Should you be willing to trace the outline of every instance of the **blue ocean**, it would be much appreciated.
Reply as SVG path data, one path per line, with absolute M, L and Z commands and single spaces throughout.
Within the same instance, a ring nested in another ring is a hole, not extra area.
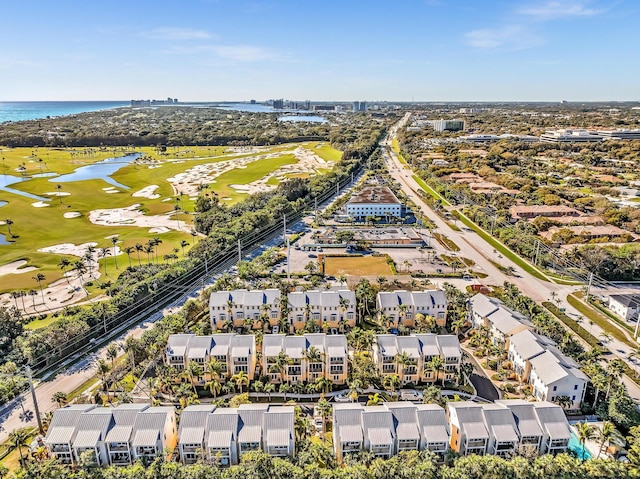
M 19 121 L 39 119 L 50 117 L 55 117 L 86 112 L 102 110 L 126 106 L 130 105 L 130 101 L 46 101 L 42 102 L 0 102 L 0 123 L 10 121 L 14 122 Z

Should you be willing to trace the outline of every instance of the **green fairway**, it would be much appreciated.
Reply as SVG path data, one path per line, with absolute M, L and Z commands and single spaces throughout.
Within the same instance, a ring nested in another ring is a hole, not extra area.
M 57 175 L 73 173 L 77 168 L 95 163 L 107 158 L 123 156 L 128 150 L 120 148 L 97 149 L 0 148 L 3 173 L 28 179 L 8 186 L 12 189 L 51 199 L 46 207 L 33 207 L 38 200 L 0 189 L 0 201 L 8 203 L 0 207 L 0 220 L 11 219 L 11 238 L 8 225 L 0 226 L 0 231 L 10 243 L 0 246 L 0 266 L 19 260 L 28 262 L 22 268 L 38 268 L 30 271 L 0 274 L 0 292 L 39 289 L 34 277 L 38 273 L 44 274 L 43 287 L 61 278 L 63 273 L 58 264 L 63 254 L 38 252 L 42 248 L 67 243 L 76 244 L 97 243 L 96 248 L 113 248 L 110 236 L 117 235 L 119 249 L 146 243 L 156 237 L 162 241 L 157 247 L 159 262 L 167 254 L 182 255 L 181 241 L 186 241 L 185 252 L 190 248 L 193 238 L 190 233 L 192 223 L 195 188 L 199 184 L 210 183 L 210 190 L 218 194 L 220 198 L 229 197 L 228 204 L 246 198 L 246 193 L 234 190 L 230 185 L 244 185 L 257 181 L 281 167 L 299 162 L 292 152 L 301 146 L 328 162 L 327 169 L 341 156 L 341 152 L 322 142 L 305 142 L 255 149 L 239 147 L 170 147 L 162 153 L 151 147 L 135 149 L 143 156 L 141 160 L 123 166 L 109 177 L 128 188 L 117 188 L 101 179 L 59 183 L 54 182 Z M 167 225 L 171 230 L 164 232 L 151 232 L 154 219 L 149 220 L 151 226 L 117 225 L 110 226 L 93 224 L 89 220 L 90 211 L 129 207 L 137 204 L 144 215 L 151 216 L 173 212 L 177 204 L 182 212 L 177 218 L 172 214 Z M 226 170 L 211 182 L 193 173 L 190 186 L 179 182 L 172 184 L 166 179 L 187 174 L 195 168 L 214 168 L 222 161 Z M 127 255 L 121 253 L 115 260 L 111 255 L 100 261 L 100 271 L 107 265 L 107 276 L 99 280 L 116 280 L 118 274 L 129 262 Z M 150 198 L 131 195 L 151 185 L 158 186 L 152 193 L 158 197 Z M 305 177 L 315 172 L 290 172 L 283 177 Z M 272 176 L 267 183 L 276 187 L 280 180 Z M 92 296 L 102 292 L 94 286 L 88 288 Z M 58 192 L 66 194 L 60 198 L 46 194 Z M 77 217 L 65 218 L 65 213 L 76 213 Z M 130 259 L 137 263 L 137 256 L 135 252 Z M 146 254 L 141 253 L 141 261 L 146 262 Z M 73 262 L 80 258 L 66 255 Z M 274 158 L 257 159 L 267 154 Z M 233 167 L 236 160 L 243 168 Z M 32 176 L 50 173 L 50 177 Z

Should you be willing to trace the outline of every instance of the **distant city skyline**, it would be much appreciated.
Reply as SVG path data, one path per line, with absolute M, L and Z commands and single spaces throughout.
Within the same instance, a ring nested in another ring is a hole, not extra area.
M 406 0 L 395 4 L 381 0 L 306 2 L 290 0 L 257 1 L 193 0 L 179 4 L 166 0 L 134 2 L 91 2 L 68 0 L 54 4 L 44 0 L 3 4 L 3 24 L 0 30 L 0 101 L 113 100 L 178 98 L 181 102 L 266 100 L 278 98 L 319 101 L 639 101 L 637 79 L 640 75 L 640 52 L 637 47 L 637 20 L 640 16 L 640 3 L 633 0 Z

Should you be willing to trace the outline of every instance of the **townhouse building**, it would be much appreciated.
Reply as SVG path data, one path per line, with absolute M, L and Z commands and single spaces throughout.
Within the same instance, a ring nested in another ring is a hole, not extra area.
M 378 313 L 386 318 L 386 322 L 395 328 L 401 325 L 410 328 L 415 327 L 415 318 L 417 314 L 421 314 L 433 317 L 440 328 L 446 325 L 447 303 L 446 296 L 444 291 L 434 289 L 414 292 L 401 290 L 390 292 L 378 292 L 376 302 Z
M 253 290 L 239 289 L 235 290 L 212 292 L 209 301 L 210 318 L 214 330 L 227 329 L 230 325 L 234 328 L 242 328 L 246 330 L 257 329 L 267 330 L 271 327 L 278 325 L 280 318 L 280 289 Z
M 554 347 L 549 347 L 546 351 L 530 360 L 531 370 L 529 382 L 533 387 L 533 395 L 537 400 L 554 402 L 561 396 L 567 396 L 571 401 L 570 410 L 578 410 L 584 399 L 588 378 L 580 369 L 580 365 L 570 358 L 564 355 Z
M 80 405 L 68 406 L 55 411 L 44 441 L 53 456 L 63 464 L 77 464 L 81 458 L 89 458 L 97 465 L 126 465 L 142 458 L 153 459 L 164 454 L 165 450 L 173 450 L 177 442 L 177 435 L 175 411 L 174 407 L 152 407 L 142 404 L 124 404 L 114 408 L 103 408 L 92 405 Z
M 457 381 L 462 359 L 462 353 L 457 335 L 438 335 L 430 333 L 405 336 L 399 336 L 391 334 L 380 334 L 375 337 L 373 348 L 373 358 L 379 374 L 383 377 L 390 375 L 397 375 L 403 384 L 410 383 L 432 383 L 440 380 Z M 434 357 L 439 357 L 443 363 L 441 368 L 436 370 L 432 366 Z
M 288 294 L 288 322 L 291 331 L 298 331 L 306 328 L 308 322 L 313 321 L 317 329 L 330 330 L 344 332 L 347 327 L 352 328 L 356 325 L 356 299 L 355 292 L 347 289 L 340 290 L 326 290 L 296 291 Z
M 415 404 L 403 402 L 389 402 L 379 406 L 364 406 L 358 403 L 348 404 L 335 404 L 333 410 L 333 439 L 334 451 L 339 462 L 344 460 L 345 455 L 365 450 L 373 453 L 376 457 L 387 458 L 403 450 L 431 450 L 443 458 L 449 441 L 448 428 L 444 411 L 440 406 L 428 404 Z
M 489 440 L 489 435 L 485 423 L 485 419 L 482 410 L 482 405 L 469 401 L 463 401 L 459 402 L 451 402 L 447 403 L 446 411 L 447 419 L 449 423 L 451 432 L 450 445 L 451 449 L 462 455 L 474 454 L 481 455 L 486 454 Z
M 197 336 L 193 334 L 178 334 L 170 335 L 165 350 L 165 363 L 179 371 L 185 370 L 191 362 L 195 362 L 201 369 L 202 375 L 193 378 L 193 383 L 202 386 L 211 378 L 206 372 L 206 366 L 212 359 L 216 359 L 222 366 L 221 377 L 225 379 L 241 372 L 246 373 L 251 381 L 254 378 L 257 360 L 255 335 L 238 335 L 234 333 L 227 333 L 202 336 Z
M 322 376 L 336 384 L 345 384 L 347 380 L 347 372 L 348 349 L 346 335 L 329 335 L 322 333 L 309 333 L 300 336 L 266 335 L 263 338 L 261 366 L 262 373 L 269 376 L 270 380 L 276 383 L 289 382 L 287 383 L 313 382 Z
M 525 330 L 533 330 L 533 326 L 529 320 L 523 315 L 506 307 L 503 302 L 496 298 L 490 297 L 483 294 L 476 294 L 469 301 L 470 320 L 475 328 L 484 327 L 488 328 L 493 342 L 496 345 L 508 349 L 510 340 L 513 335 Z

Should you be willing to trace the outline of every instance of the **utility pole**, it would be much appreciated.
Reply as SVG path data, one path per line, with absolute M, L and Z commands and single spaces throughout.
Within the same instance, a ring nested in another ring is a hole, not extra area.
M 536 245 L 534 259 L 534 265 L 537 266 L 538 261 L 538 257 L 540 249 L 540 241 L 536 240 Z
M 590 291 L 592 286 L 593 278 L 593 274 L 594 273 L 590 272 L 586 295 L 586 299 L 587 303 L 589 303 Z
M 287 235 L 286 231 L 287 227 L 286 220 L 286 214 L 283 214 L 283 242 L 285 245 L 286 247 L 287 241 Z
M 287 253 L 287 279 L 290 279 L 290 267 L 291 263 L 290 258 L 290 242 L 288 238 L 286 239 Z
M 339 182 L 337 182 L 336 185 L 336 196 L 339 196 Z
M 32 398 L 34 404 L 34 408 L 37 421 L 39 430 L 41 434 L 45 434 L 43 428 L 36 396 L 35 389 L 33 384 L 31 368 L 28 366 L 26 366 L 26 371 L 28 379 L 31 392 Z

